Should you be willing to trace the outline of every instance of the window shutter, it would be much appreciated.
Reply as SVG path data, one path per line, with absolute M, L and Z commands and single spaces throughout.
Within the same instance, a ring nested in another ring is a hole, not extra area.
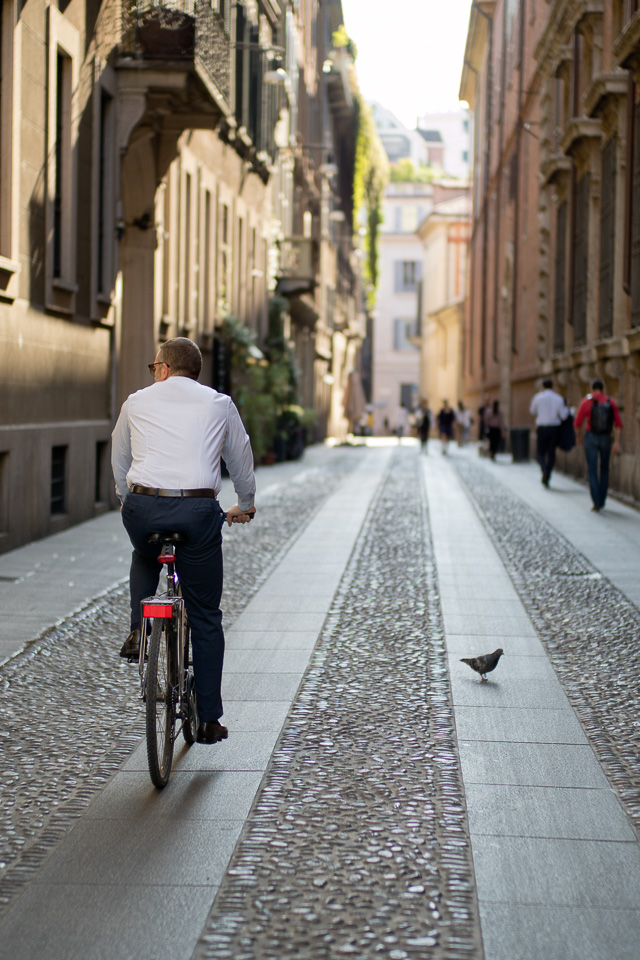
M 262 55 L 259 50 L 259 33 L 257 27 L 252 25 L 249 30 L 249 41 L 251 45 L 248 58 L 249 66 L 248 113 L 247 124 L 248 132 L 253 144 L 258 149 L 262 148 L 259 142 L 259 131 L 262 108 L 261 97 L 261 79 Z
M 590 192 L 590 176 L 587 172 L 578 183 L 574 194 L 576 207 L 574 220 L 575 224 L 575 233 L 573 239 L 573 254 L 574 260 L 572 297 L 573 307 L 574 345 L 584 345 L 586 337 L 587 285 L 588 263 L 588 208 Z
M 567 228 L 567 201 L 563 200 L 558 206 L 557 211 L 555 263 L 554 294 L 554 326 L 553 341 L 554 351 L 558 352 L 564 349 L 565 320 L 566 312 L 566 250 Z
M 393 349 L 397 351 L 402 350 L 403 334 L 403 321 L 399 319 L 394 319 L 393 338 Z
M 395 287 L 394 285 L 395 292 L 401 292 L 403 289 L 403 261 L 395 261 Z
M 635 129 L 633 167 L 633 183 L 631 237 L 631 323 L 633 327 L 640 326 L 640 104 L 637 104 L 635 110 Z

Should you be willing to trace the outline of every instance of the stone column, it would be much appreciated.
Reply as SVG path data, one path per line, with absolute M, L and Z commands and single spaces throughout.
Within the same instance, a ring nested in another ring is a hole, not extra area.
M 122 304 L 118 388 L 119 404 L 131 393 L 149 384 L 148 363 L 152 362 L 157 351 L 156 340 L 155 295 L 154 269 L 155 265 L 156 233 L 154 222 L 157 176 L 153 135 L 151 129 L 139 128 L 135 133 L 122 160 L 121 175 L 121 191 L 124 232 L 120 246 L 120 266 L 122 278 Z

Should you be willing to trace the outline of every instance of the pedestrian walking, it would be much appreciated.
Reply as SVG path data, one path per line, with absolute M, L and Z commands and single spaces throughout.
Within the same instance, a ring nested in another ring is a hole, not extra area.
M 505 436 L 505 424 L 498 400 L 494 400 L 489 412 L 485 412 L 484 417 L 485 426 L 488 433 L 490 458 L 494 461 L 502 440 Z
M 487 437 L 487 430 L 485 422 L 485 416 L 491 412 L 491 403 L 488 395 L 485 395 L 483 402 L 478 409 L 478 441 L 481 442 Z
M 418 414 L 417 428 L 421 444 L 421 452 L 427 453 L 428 440 L 431 427 L 432 415 L 427 399 L 423 399 L 420 403 Z
M 570 414 L 563 397 L 553 390 L 553 381 L 546 378 L 543 382 L 541 391 L 533 396 L 530 406 L 530 413 L 536 418 L 537 438 L 537 459 L 542 472 L 542 484 L 548 489 L 551 475 L 555 464 L 556 451 L 560 438 L 560 429 L 562 421 Z
M 131 661 L 140 657 L 140 601 L 156 593 L 161 569 L 158 559 L 160 544 L 147 542 L 152 533 L 176 532 L 185 536 L 177 557 L 177 567 L 190 624 L 199 722 L 197 742 L 211 744 L 227 738 L 227 729 L 219 723 L 223 711 L 221 694 L 224 642 L 220 604 L 222 588 L 221 528 L 226 516 L 217 500 L 221 485 L 220 457 L 224 457 L 239 503 L 226 513 L 227 524 L 248 522 L 254 512 L 255 483 L 251 445 L 235 405 L 229 397 L 197 382 L 203 360 L 197 344 L 181 336 L 164 343 L 149 368 L 155 383 L 130 395 L 124 403 L 112 435 L 112 464 L 124 525 L 134 548 L 130 572 L 131 632 L 119 654 Z
M 408 423 L 408 409 L 403 405 L 399 406 L 396 421 L 396 429 L 395 431 L 399 441 L 401 440 L 404 435 L 406 427 Z
M 458 445 L 462 448 L 470 439 L 470 432 L 472 421 L 471 411 L 465 406 L 462 400 L 459 400 L 455 411 L 457 432 L 458 436 Z
M 442 407 L 437 416 L 438 428 L 442 444 L 442 453 L 446 454 L 447 448 L 449 441 L 453 439 L 453 433 L 455 421 L 455 412 L 450 406 L 447 399 L 444 399 Z
M 578 443 L 582 442 L 582 428 L 584 423 L 584 444 L 591 498 L 593 503 L 592 510 L 597 513 L 605 506 L 608 489 L 610 457 L 619 452 L 622 422 L 616 401 L 604 393 L 604 382 L 596 378 L 591 385 L 592 392 L 581 401 L 574 423 Z

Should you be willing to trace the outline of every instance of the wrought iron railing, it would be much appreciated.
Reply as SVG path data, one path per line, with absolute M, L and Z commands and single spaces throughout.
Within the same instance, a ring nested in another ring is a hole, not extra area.
M 123 55 L 142 60 L 187 61 L 197 61 L 228 104 L 230 96 L 231 45 L 228 33 L 228 26 L 212 0 L 122 0 L 122 34 L 121 51 Z

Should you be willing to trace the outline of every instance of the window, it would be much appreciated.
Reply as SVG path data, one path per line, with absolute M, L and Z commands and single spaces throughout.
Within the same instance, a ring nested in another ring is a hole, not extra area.
M 9 453 L 6 451 L 0 451 L 0 534 L 8 532 L 9 526 L 8 493 L 9 482 L 8 481 L 8 467 Z
M 582 96 L 584 79 L 584 66 L 583 62 L 584 50 L 584 39 L 582 35 L 576 32 L 574 35 L 573 50 L 573 58 L 571 74 L 571 108 L 573 117 L 577 117 L 581 115 L 582 111 Z
M 614 271 L 615 249 L 616 139 L 614 135 L 607 143 L 602 151 L 601 166 L 601 187 L 600 258 L 599 326 L 599 337 L 612 337 L 613 331 Z
M 236 296 L 235 309 L 239 315 L 243 315 L 244 311 L 244 304 L 242 303 L 243 295 L 243 279 L 241 268 L 241 264 L 245 263 L 243 247 L 244 243 L 244 222 L 242 218 L 238 218 L 237 225 L 237 243 L 235 264 L 237 264 L 236 275 L 236 283 L 237 289 Z
M 229 306 L 228 302 L 229 262 L 229 209 L 227 205 L 223 203 L 221 212 L 220 223 L 221 221 L 220 256 L 221 270 L 219 300 L 220 301 L 219 310 L 222 313 L 228 312 Z
M 61 53 L 57 53 L 56 80 L 55 143 L 53 250 L 53 277 L 60 278 L 63 274 L 63 235 L 71 226 L 67 218 L 63 218 L 63 202 L 68 204 L 69 168 L 71 151 L 70 136 L 71 102 L 71 68 L 70 59 Z M 69 264 L 65 262 L 65 274 L 69 272 Z M 68 243 L 64 246 L 68 249 Z
M 462 150 L 462 159 L 463 163 L 468 163 L 469 158 L 469 154 L 468 150 L 464 150 L 463 152 Z
M 95 473 L 95 486 L 94 497 L 95 503 L 103 503 L 108 499 L 107 494 L 107 460 L 108 442 L 99 440 L 96 444 Z
M 75 308 L 76 244 L 76 147 L 79 120 L 78 111 L 74 110 L 75 92 L 78 87 L 78 66 L 80 59 L 80 42 L 78 32 L 55 7 L 49 5 L 49 57 L 48 70 L 47 165 L 46 170 L 47 192 L 46 217 L 47 243 L 47 305 L 58 312 L 73 313 Z
M 418 388 L 416 384 L 400 384 L 400 405 L 409 411 L 415 408 L 418 395 Z
M 393 349 L 397 351 L 413 351 L 417 349 L 410 341 L 410 337 L 416 336 L 416 322 L 413 320 L 395 319 L 393 329 Z
M 409 233 L 413 233 L 417 230 L 418 222 L 417 209 L 415 205 L 404 205 L 402 208 L 402 232 Z
M 20 120 L 19 111 L 13 108 L 20 102 L 20 71 L 14 69 L 14 48 L 19 51 L 21 44 L 21 22 L 16 23 L 16 9 L 14 0 L 4 0 L 0 5 L 0 288 L 5 296 L 14 299 L 18 286 L 11 283 L 19 268 L 17 257 L 20 195 L 15 183 L 19 171 L 20 141 Z
M 52 516 L 63 514 L 66 512 L 66 462 L 67 446 L 56 446 L 52 448 L 51 467 L 51 479 L 50 512 Z
M 259 272 L 257 268 L 256 228 L 252 226 L 251 233 L 251 242 L 249 262 L 249 284 L 250 296 L 249 313 L 252 324 L 255 328 L 256 319 L 255 315 L 256 309 L 256 286 L 257 276 Z
M 183 254 L 183 274 L 182 278 L 183 288 L 182 321 L 182 328 L 186 336 L 191 327 L 192 321 L 192 247 L 193 243 L 192 230 L 192 179 L 191 174 L 186 172 L 184 182 L 184 214 L 183 235 L 184 239 Z
M 421 263 L 418 261 L 395 261 L 395 292 L 416 292 L 418 282 L 421 277 Z
M 632 163 L 629 171 L 631 179 L 631 202 L 630 207 L 628 265 L 631 300 L 631 323 L 632 327 L 640 326 L 640 104 L 636 104 L 634 112 L 633 152 Z
M 583 176 L 574 189 L 574 228 L 572 240 L 573 255 L 572 270 L 572 320 L 574 331 L 574 346 L 584 345 L 586 338 L 587 296 L 588 272 L 588 238 L 590 187 L 590 177 L 588 173 Z
M 202 326 L 204 330 L 210 331 L 212 323 L 211 294 L 211 278 L 212 268 L 211 245 L 211 231 L 212 227 L 211 218 L 211 192 L 205 189 L 204 200 L 204 232 L 203 255 L 203 264 L 202 277 L 203 289 L 202 296 L 203 300 L 202 319 Z
M 113 214 L 115 198 L 115 166 L 113 148 L 115 136 L 115 115 L 114 96 L 101 85 L 97 85 L 95 92 L 98 110 L 97 123 L 97 141 L 96 145 L 97 165 L 96 246 L 96 295 L 101 298 L 110 299 L 113 281 L 113 245 L 114 229 Z
M 558 203 L 556 225 L 556 236 L 554 290 L 554 308 L 553 347 L 556 352 L 564 350 L 566 299 L 566 247 L 567 225 L 567 200 Z

